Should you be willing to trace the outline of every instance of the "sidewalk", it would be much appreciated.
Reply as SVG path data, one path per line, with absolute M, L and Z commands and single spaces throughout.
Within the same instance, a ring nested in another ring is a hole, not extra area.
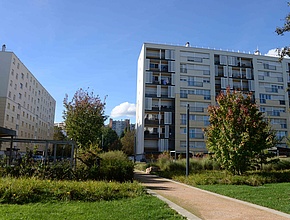
M 290 219 L 290 215 L 271 209 L 245 202 L 203 190 L 180 183 L 143 172 L 139 171 L 135 171 L 135 179 L 141 182 L 148 189 L 150 193 L 155 194 L 165 201 L 168 202 L 171 207 L 189 219 L 207 219 L 222 220 L 260 220 L 283 220 Z

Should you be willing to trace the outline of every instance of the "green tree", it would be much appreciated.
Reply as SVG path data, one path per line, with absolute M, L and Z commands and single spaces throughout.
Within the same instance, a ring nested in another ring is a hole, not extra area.
M 104 121 L 108 118 L 104 114 L 105 103 L 100 100 L 99 96 L 95 96 L 93 92 L 89 93 L 87 90 L 79 89 L 74 95 L 71 101 L 68 100 L 68 96 L 67 93 L 63 102 L 65 109 L 63 113 L 63 117 L 65 121 L 66 126 L 66 130 L 68 137 L 73 139 L 80 147 L 84 148 L 88 148 L 90 144 L 95 143 L 99 141 L 101 137 L 101 129 L 104 125 Z
M 102 130 L 102 147 L 103 151 L 110 151 L 117 150 L 121 150 L 122 146 L 118 135 L 114 130 L 109 127 L 103 127 Z
M 284 35 L 285 32 L 289 32 L 290 30 L 290 12 L 284 19 L 284 25 L 281 27 L 277 27 L 276 29 L 276 33 L 279 35 Z M 288 46 L 286 46 L 279 52 L 282 59 L 285 55 L 290 56 L 290 47 Z M 290 2 L 288 2 L 288 6 L 290 6 Z
M 231 92 L 229 87 L 224 95 L 222 92 L 217 98 L 218 106 L 209 106 L 208 111 L 210 115 L 210 126 L 205 131 L 207 138 L 206 144 L 209 152 L 213 153 L 213 158 L 219 162 L 221 166 L 234 174 L 242 174 L 247 170 L 255 158 L 260 158 L 265 155 L 264 151 L 269 148 L 274 147 L 277 143 L 275 132 L 270 127 L 268 122 L 264 119 L 262 114 L 258 109 L 256 105 L 252 102 L 251 95 L 245 96 L 240 92 Z
M 63 128 L 57 127 L 59 126 L 54 126 L 54 129 L 53 140 L 66 140 L 67 138 L 62 129 Z
M 122 151 L 128 155 L 133 155 L 134 153 L 135 137 L 135 132 L 134 130 L 130 131 L 132 130 L 127 130 L 124 134 L 124 135 L 121 139 L 122 147 Z

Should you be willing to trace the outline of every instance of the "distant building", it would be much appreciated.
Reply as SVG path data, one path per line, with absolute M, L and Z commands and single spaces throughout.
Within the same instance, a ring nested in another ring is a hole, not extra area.
M 115 131 L 118 135 L 119 136 L 121 136 L 122 132 L 124 132 L 126 128 L 130 129 L 130 121 L 129 119 L 121 120 L 114 120 L 110 118 L 109 127 Z
M 207 109 L 209 105 L 216 105 L 216 97 L 220 92 L 224 92 L 228 86 L 232 91 L 237 90 L 252 94 L 261 111 L 271 121 L 272 127 L 277 131 L 276 136 L 282 139 L 281 147 L 286 147 L 286 141 L 290 131 L 289 102 L 290 93 L 289 89 L 290 78 L 289 74 L 290 64 L 290 59 L 284 59 L 280 62 L 278 57 L 262 56 L 258 50 L 254 54 L 190 47 L 189 42 L 184 46 L 179 46 L 145 43 L 142 48 L 138 62 L 136 121 L 136 151 L 137 159 L 148 158 L 152 155 L 156 155 L 164 151 L 186 152 L 186 116 L 187 104 L 190 108 L 189 123 L 189 139 L 190 151 L 194 153 L 207 153 L 203 129 L 209 125 L 209 116 Z
M 55 121 L 54 126 L 61 128 L 63 130 L 65 130 L 65 122 L 56 122 Z
M 14 53 L 6 51 L 6 47 L 4 44 L 0 53 L 0 127 L 2 127 L 16 131 L 16 138 L 35 139 L 52 139 L 54 131 L 54 122 L 56 101 Z M 14 147 L 20 148 L 20 151 L 25 151 L 28 144 L 20 143 L 14 143 Z M 3 143 L 3 145 L 8 143 Z
M 58 122 L 54 123 L 54 126 L 61 128 L 62 133 L 66 136 L 67 136 L 67 134 L 65 128 L 65 122 Z

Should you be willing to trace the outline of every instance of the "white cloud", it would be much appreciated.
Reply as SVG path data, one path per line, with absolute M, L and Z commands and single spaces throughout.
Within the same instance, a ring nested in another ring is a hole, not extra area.
M 127 117 L 134 117 L 136 112 L 136 105 L 132 103 L 125 102 L 113 108 L 113 111 L 112 109 L 110 118 L 115 118 L 124 116 Z
M 280 49 L 278 48 L 274 48 L 276 49 L 271 49 L 268 51 L 269 52 L 265 54 L 266 56 L 279 57 L 279 53 Z

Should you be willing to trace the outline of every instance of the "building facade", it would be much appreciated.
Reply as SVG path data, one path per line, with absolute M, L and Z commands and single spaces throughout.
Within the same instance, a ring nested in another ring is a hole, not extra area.
M 286 146 L 285 138 L 289 135 L 289 95 L 288 88 L 290 59 L 284 59 L 280 62 L 277 57 L 263 56 L 257 51 L 253 54 L 190 47 L 188 43 L 184 46 L 179 46 L 145 43 L 142 48 L 138 61 L 136 121 L 136 154 L 138 159 L 165 151 L 185 152 L 186 146 L 186 114 L 187 104 L 190 108 L 189 121 L 189 141 L 190 151 L 194 153 L 207 153 L 203 129 L 209 125 L 209 116 L 207 110 L 208 106 L 216 104 L 215 97 L 228 87 L 232 90 L 239 90 L 245 93 L 252 93 L 254 99 L 265 116 L 270 119 L 272 126 L 277 132 L 277 136 L 282 139 L 282 146 Z
M 125 130 L 126 128 L 130 130 L 130 121 L 129 119 L 121 120 L 114 120 L 110 118 L 109 127 L 113 130 L 119 135 L 117 136 L 121 136 L 121 135 Z
M 33 139 L 46 139 L 53 140 L 55 110 L 56 101 L 28 69 L 13 52 L 9 52 L 5 50 L 5 45 L 3 45 L 0 54 L 0 127 L 11 129 L 16 131 L 16 138 Z M 28 144 L 14 143 L 14 147 L 18 148 L 24 152 Z

